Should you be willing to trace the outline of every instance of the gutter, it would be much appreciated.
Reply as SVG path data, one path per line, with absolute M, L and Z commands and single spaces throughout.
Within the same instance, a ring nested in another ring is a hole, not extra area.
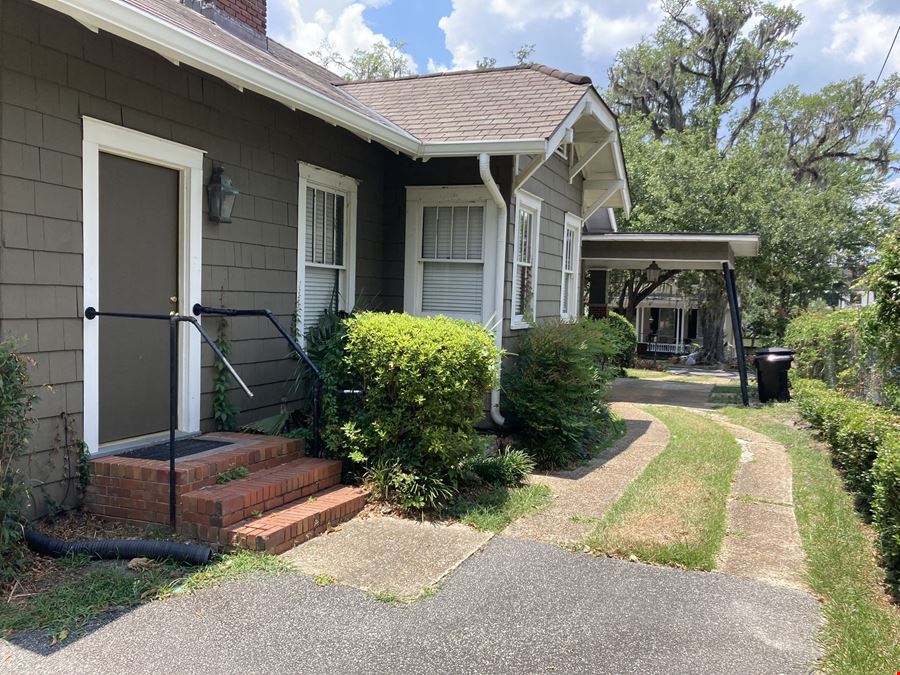
M 490 155 L 484 152 L 479 155 L 479 170 L 481 178 L 490 195 L 497 206 L 498 210 L 496 233 L 495 296 L 494 304 L 497 327 L 495 331 L 495 344 L 498 349 L 502 349 L 506 250 L 507 217 L 508 216 L 507 205 L 491 173 L 490 166 Z M 505 419 L 500 410 L 500 392 L 499 387 L 492 390 L 490 396 L 490 415 L 493 422 L 500 427 L 505 426 Z M 502 364 L 502 357 L 498 357 L 498 377 Z

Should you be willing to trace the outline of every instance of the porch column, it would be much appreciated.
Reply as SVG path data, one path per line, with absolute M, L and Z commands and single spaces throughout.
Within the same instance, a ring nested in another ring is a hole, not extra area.
M 608 270 L 589 270 L 590 282 L 588 304 L 588 315 L 592 318 L 602 318 L 608 316 L 607 280 Z
M 722 265 L 730 311 L 732 328 L 739 371 L 742 400 L 744 407 L 749 405 L 748 383 L 744 350 L 740 312 L 736 290 L 734 270 L 730 268 L 728 262 L 723 262 Z

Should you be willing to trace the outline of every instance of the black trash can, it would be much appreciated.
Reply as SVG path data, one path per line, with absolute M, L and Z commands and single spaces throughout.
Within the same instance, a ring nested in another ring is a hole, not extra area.
M 764 403 L 771 400 L 790 401 L 790 396 L 788 380 L 788 371 L 793 360 L 794 351 L 786 348 L 776 347 L 770 347 L 755 351 L 755 363 L 757 371 L 757 380 L 759 400 Z

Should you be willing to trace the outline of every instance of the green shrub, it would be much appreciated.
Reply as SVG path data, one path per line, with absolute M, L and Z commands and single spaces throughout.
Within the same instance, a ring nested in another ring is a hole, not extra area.
M 503 378 L 504 410 L 510 430 L 520 447 L 533 457 L 540 469 L 567 466 L 587 457 L 611 429 L 611 420 L 608 409 L 602 398 L 617 369 L 610 364 L 616 351 L 605 324 L 587 318 L 574 323 L 545 323 L 533 327 L 520 338 L 518 353 L 514 365 L 505 369 Z
M 889 578 L 897 586 L 900 582 L 900 418 L 884 409 L 866 402 L 853 399 L 828 388 L 820 381 L 793 378 L 792 382 L 794 397 L 801 413 L 814 427 L 818 428 L 831 448 L 832 460 L 843 476 L 848 487 L 857 494 L 859 507 L 866 513 L 871 509 L 872 522 L 878 534 L 880 549 L 883 555 Z
M 467 462 L 464 468 L 472 471 L 480 480 L 491 484 L 507 486 L 514 486 L 520 484 L 528 474 L 535 470 L 535 462 L 529 455 L 521 450 L 506 447 L 494 456 L 486 455 L 478 456 Z
M 878 534 L 878 542 L 888 574 L 888 581 L 896 591 L 900 591 L 900 431 L 896 431 L 885 439 L 872 468 L 873 495 L 872 502 L 873 524 Z
M 898 419 L 885 410 L 862 401 L 850 398 L 836 391 L 829 389 L 819 381 L 795 381 L 794 396 L 802 415 L 821 431 L 824 438 L 831 447 L 833 463 L 842 473 L 849 488 L 859 496 L 859 505 L 864 512 L 868 511 L 873 495 L 872 468 L 876 458 L 885 441 L 897 428 Z
M 424 318 L 403 314 L 363 312 L 345 320 L 346 334 L 343 340 L 344 362 L 365 391 L 350 419 L 340 427 L 340 437 L 336 442 L 338 452 L 368 471 L 369 477 L 376 471 L 386 476 L 378 484 L 404 508 L 438 508 L 452 497 L 456 489 L 459 469 L 464 460 L 484 452 L 484 444 L 473 428 L 483 416 L 486 395 L 496 384 L 499 355 L 492 336 L 480 325 L 444 317 Z
M 807 312 L 798 316 L 788 324 L 785 334 L 785 343 L 796 352 L 793 365 L 801 376 L 823 380 L 832 385 L 837 384 L 838 375 L 854 367 L 854 358 L 859 316 L 859 311 L 854 309 L 834 310 L 827 310 Z
M 26 448 L 30 434 L 31 408 L 36 397 L 28 391 L 27 359 L 15 351 L 15 344 L 10 340 L 1 340 L 0 345 L 0 580 L 6 581 L 11 578 L 20 562 L 18 554 L 22 531 L 23 513 L 27 500 L 27 488 L 24 478 L 17 469 L 16 462 Z
M 637 334 L 633 325 L 625 316 L 611 311 L 607 317 L 597 321 L 600 325 L 607 326 L 616 354 L 614 363 L 623 371 L 627 368 L 633 367 L 638 343 Z
M 358 409 L 358 398 L 352 395 L 338 395 L 337 390 L 356 390 L 360 385 L 358 379 L 351 371 L 345 357 L 345 349 L 347 330 L 345 320 L 351 316 L 345 312 L 335 312 L 327 308 L 315 327 L 310 328 L 306 336 L 306 351 L 312 361 L 319 369 L 323 379 L 320 428 L 324 445 L 329 454 L 340 457 L 343 440 L 342 424 L 352 419 Z M 315 379 L 306 365 L 301 363 L 298 367 L 298 377 L 303 384 L 305 400 L 312 406 Z

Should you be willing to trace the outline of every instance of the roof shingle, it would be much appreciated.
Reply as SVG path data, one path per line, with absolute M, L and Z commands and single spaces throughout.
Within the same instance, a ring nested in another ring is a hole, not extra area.
M 589 78 L 538 65 L 469 71 L 452 71 L 445 73 L 384 80 L 336 82 L 337 88 L 350 93 L 362 103 L 378 112 L 425 143 L 473 139 L 491 140 L 548 139 L 592 84 Z
M 592 86 L 590 78 L 535 64 L 473 71 L 460 71 L 382 80 L 347 81 L 271 39 L 263 37 L 259 47 L 229 32 L 212 20 L 174 0 L 124 0 L 127 4 L 288 80 L 355 111 L 385 127 L 424 143 L 455 141 L 534 140 L 549 138 L 577 103 Z

